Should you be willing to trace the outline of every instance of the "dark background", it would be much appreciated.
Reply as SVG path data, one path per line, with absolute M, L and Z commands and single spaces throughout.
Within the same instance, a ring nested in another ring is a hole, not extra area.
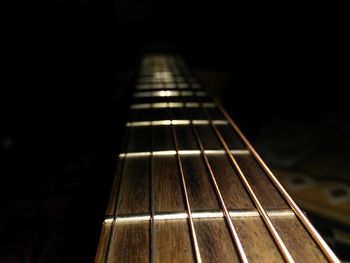
M 225 85 L 210 92 L 223 98 L 223 103 L 249 137 L 254 135 L 270 116 L 261 114 L 261 108 L 274 109 L 280 118 L 286 118 L 300 123 L 318 120 L 325 112 L 331 112 L 345 122 L 349 120 L 345 91 L 349 86 L 349 40 L 349 8 L 340 1 L 315 1 L 311 3 L 234 1 L 214 2 L 176 0 L 134 1 L 87 0 L 81 1 L 7 1 L 2 4 L 4 21 L 2 33 L 4 37 L 2 52 L 3 75 L 1 93 L 1 117 L 0 237 L 0 255 L 5 259 L 15 259 L 27 261 L 90 262 L 94 255 L 115 166 L 115 158 L 120 143 L 129 89 L 142 53 L 151 50 L 173 51 L 181 54 L 199 77 L 212 74 L 226 77 Z

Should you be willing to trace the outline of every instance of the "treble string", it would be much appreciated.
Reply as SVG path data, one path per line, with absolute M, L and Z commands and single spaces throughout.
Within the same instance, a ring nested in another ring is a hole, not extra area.
M 155 215 L 154 202 L 155 198 L 154 189 L 154 179 L 153 158 L 153 127 L 151 124 L 149 127 L 150 132 L 149 141 L 150 148 L 149 167 L 149 174 L 150 182 L 149 186 L 150 196 L 150 215 L 151 213 L 150 222 L 150 262 L 155 262 L 156 254 L 156 248 L 155 243 L 156 237 L 154 215 Z M 153 120 L 153 104 L 151 104 L 150 113 L 150 119 Z
M 179 153 L 179 149 L 176 132 L 174 127 L 172 123 L 173 118 L 171 109 L 169 106 L 169 98 L 167 102 L 168 103 L 168 107 L 167 107 L 169 115 L 171 132 L 172 132 L 172 136 L 173 142 L 175 149 L 176 154 L 175 155 L 177 163 L 179 170 L 179 174 L 182 185 L 183 195 L 188 215 L 188 221 L 191 234 L 191 238 L 193 243 L 193 247 L 196 261 L 199 263 L 203 262 L 202 261 L 200 253 L 199 248 L 197 237 L 194 226 L 192 215 L 192 210 L 190 205 L 184 173 L 182 164 L 181 159 Z
M 238 164 L 230 150 L 225 140 L 216 126 L 213 122 L 211 117 L 208 112 L 205 108 L 201 102 L 200 104 L 202 110 L 208 119 L 210 124 L 214 131 L 217 137 L 224 148 L 229 159 L 233 165 L 239 177 L 255 205 L 267 227 L 270 233 L 277 245 L 282 255 L 287 262 L 295 262 L 291 255 L 278 233 L 270 219 L 267 213 L 261 204 L 253 190 L 246 177 L 241 169 Z
M 190 121 L 190 126 L 192 130 L 198 146 L 200 150 L 202 158 L 205 164 L 210 177 L 211 181 L 214 186 L 214 189 L 225 217 L 227 224 L 235 245 L 238 252 L 239 257 L 241 261 L 247 263 L 248 261 L 247 257 L 237 233 L 237 231 L 233 223 L 222 195 L 216 180 L 214 173 L 210 164 L 203 145 L 197 130 L 194 125 L 192 117 L 189 113 L 186 106 L 184 108 L 186 115 Z

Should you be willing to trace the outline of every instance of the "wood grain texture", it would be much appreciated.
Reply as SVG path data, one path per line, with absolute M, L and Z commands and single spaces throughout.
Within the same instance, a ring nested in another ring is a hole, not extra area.
M 195 262 L 191 238 L 189 233 L 189 228 L 187 220 L 178 220 L 174 221 L 169 221 L 157 222 L 155 225 L 156 234 L 155 236 L 156 250 L 155 255 L 156 262 Z
M 269 263 L 276 262 L 284 262 L 284 261 L 276 245 L 264 223 L 260 217 L 254 218 L 234 218 L 232 219 L 237 231 L 243 247 L 245 251 L 249 261 L 254 262 L 256 261 Z
M 240 262 L 235 248 L 230 236 L 228 229 L 225 222 L 223 218 L 218 219 L 195 219 L 194 224 L 197 235 L 201 257 L 203 262 Z
M 115 224 L 113 230 L 111 241 L 109 248 L 107 263 L 122 262 L 148 262 L 150 257 L 149 249 L 150 245 L 149 228 L 149 222 L 139 222 L 137 223 L 123 223 Z
M 108 248 L 108 244 L 112 227 L 112 225 L 111 223 L 105 224 L 107 223 L 103 223 L 100 236 L 99 245 L 98 244 L 97 252 L 95 258 L 95 262 L 104 262 L 106 257 Z
M 207 108 L 206 110 L 208 113 L 211 119 L 220 120 L 226 120 L 225 116 L 223 115 L 219 109 L 215 107 L 216 108 Z
M 123 170 L 124 166 L 124 162 L 125 160 L 124 158 L 120 158 L 118 161 L 118 163 L 115 175 L 113 180 L 113 184 L 111 189 L 110 196 L 106 212 L 106 216 L 113 216 L 115 213 L 117 199 L 118 191 Z
M 197 144 L 191 128 L 189 125 L 184 125 L 186 126 L 174 126 L 177 139 L 178 143 L 179 150 L 198 150 L 199 148 Z
M 120 202 L 117 209 L 117 215 L 122 214 L 128 214 L 149 213 L 149 157 L 127 157 L 125 161 L 125 168 L 123 177 L 121 182 L 120 197 Z
M 193 119 L 202 120 L 207 120 L 206 115 L 205 117 L 204 113 L 201 108 L 187 108 L 187 112 L 189 116 L 189 118 Z
M 128 117 L 129 122 L 144 121 L 150 121 L 152 116 L 151 115 L 151 111 L 148 109 L 140 109 L 136 110 L 131 110 L 129 114 L 129 119 Z
M 147 152 L 146 154 L 120 157 L 106 214 L 109 219 L 102 226 L 100 241 L 95 261 L 99 263 L 130 262 L 195 262 L 195 245 L 193 236 L 197 237 L 199 254 L 203 262 L 239 262 L 237 251 L 218 200 L 217 192 L 202 156 L 196 152 L 183 152 L 179 155 L 164 153 L 149 154 L 153 151 L 174 151 L 173 128 L 176 136 L 179 150 L 200 150 L 190 125 L 159 126 L 127 127 L 126 142 L 122 149 L 123 153 Z M 207 156 L 225 205 L 231 211 L 232 221 L 249 262 L 284 262 L 281 253 L 243 185 L 236 169 L 224 153 L 211 153 Z M 267 210 L 272 210 L 270 219 L 296 262 L 322 262 L 326 261 L 319 248 L 295 216 L 278 191 L 253 157 L 247 151 L 234 156 L 262 206 Z M 148 73 L 138 79 L 138 83 L 149 83 L 148 89 L 155 88 L 159 91 L 167 88 L 167 84 L 172 84 L 172 88 L 189 89 L 193 77 L 186 76 L 186 68 L 178 57 L 155 55 L 145 60 L 144 66 Z M 170 108 L 134 109 L 130 111 L 129 122 L 177 119 L 207 119 L 206 111 L 212 120 L 225 120 L 225 116 L 216 108 Z M 224 122 L 216 126 L 230 150 L 245 150 L 250 149 L 250 153 L 255 153 L 248 143 L 244 144 L 241 138 L 229 124 Z M 224 150 L 212 125 L 194 125 L 205 150 Z M 133 103 L 182 102 L 211 102 L 211 98 L 198 96 L 162 97 L 133 97 Z M 184 186 L 181 180 L 180 167 L 182 167 L 190 207 L 193 213 L 194 236 L 190 231 L 190 223 L 184 203 Z M 171 74 L 172 70 L 176 70 L 176 74 Z M 181 81 L 182 86 L 175 81 Z M 114 215 L 116 219 L 112 221 Z
M 196 125 L 195 128 L 197 132 L 204 149 L 209 150 L 223 150 L 223 148 L 216 136 L 211 126 L 207 125 Z
M 154 108 L 149 110 L 152 113 L 150 114 L 151 118 L 148 120 L 165 120 L 169 118 L 169 109 L 167 108 Z
M 150 127 L 128 127 L 127 129 L 129 130 L 130 138 L 129 143 L 126 149 L 122 150 L 125 152 L 142 152 L 149 151 L 150 149 L 150 139 L 149 141 L 150 133 Z
M 131 110 L 130 112 L 130 116 L 129 121 L 142 121 L 161 120 L 165 120 L 169 118 L 169 110 L 166 108 L 151 108 L 147 109 L 143 109 Z
M 276 229 L 296 262 L 316 262 L 314 263 L 323 262 L 328 262 L 324 255 L 309 234 L 301 224 L 299 220 L 295 216 L 291 217 L 272 218 L 271 220 L 275 226 Z
M 171 131 L 170 126 L 153 126 L 152 129 L 152 147 L 153 151 L 165 151 L 174 150 L 174 145 L 172 139 L 172 135 Z
M 185 109 L 183 108 L 170 108 L 170 112 L 171 112 L 172 119 L 189 119 L 188 115 L 187 114 Z
M 209 155 L 208 159 L 222 195 L 227 208 L 232 210 L 239 209 L 251 209 L 255 208 L 255 207 L 245 189 L 238 176 L 234 170 L 228 159 L 226 155 Z
M 249 155 L 236 155 L 234 156 L 238 163 L 242 171 L 246 177 L 254 192 L 264 208 L 267 209 L 286 209 L 289 207 L 281 195 L 278 191 L 270 181 L 260 167 L 253 158 Z
M 247 148 L 245 146 L 237 134 L 230 126 L 226 125 L 218 125 L 216 126 L 220 132 L 229 148 L 230 149 L 234 150 L 237 149 L 243 149 Z
M 153 164 L 154 196 L 155 197 L 154 204 L 154 208 L 155 212 L 182 212 L 185 210 L 184 203 L 182 188 L 176 161 L 174 156 L 154 156 L 152 160 Z
M 182 156 L 181 159 L 183 166 L 186 181 L 187 185 L 187 189 L 189 197 L 190 205 L 194 211 L 197 210 L 214 210 L 219 209 L 219 205 L 214 191 L 203 162 L 200 156 Z

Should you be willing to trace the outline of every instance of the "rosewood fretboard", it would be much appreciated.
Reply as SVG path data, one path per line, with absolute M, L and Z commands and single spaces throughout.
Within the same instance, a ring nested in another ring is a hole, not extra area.
M 301 211 L 279 183 L 221 106 L 208 97 L 206 92 L 192 75 L 179 57 L 166 55 L 150 55 L 143 59 L 133 96 L 133 102 L 130 106 L 130 117 L 126 124 L 125 147 L 119 155 L 119 162 L 101 235 L 95 262 L 284 262 L 321 262 L 338 260 Z M 232 104 L 239 98 L 232 97 Z

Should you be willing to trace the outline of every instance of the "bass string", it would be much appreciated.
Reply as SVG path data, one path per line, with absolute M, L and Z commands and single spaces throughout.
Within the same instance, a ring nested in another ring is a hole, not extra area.
M 263 218 L 282 253 L 288 262 L 293 262 L 293 260 L 289 254 L 282 250 L 286 248 L 268 217 L 245 177 L 245 176 L 238 166 L 228 148 L 227 144 L 213 122 L 208 112 L 204 109 L 202 104 L 200 104 L 203 111 L 210 123 L 224 148 L 227 152 L 228 156 L 231 156 L 230 160 L 232 161 L 241 178 L 247 190 L 257 207 L 259 212 Z M 202 153 L 202 156 L 208 170 L 210 177 L 226 218 L 231 233 L 239 254 L 240 258 L 243 262 L 247 262 L 247 258 L 232 222 L 223 199 L 219 188 L 207 157 L 205 153 L 204 148 L 197 131 L 192 122 L 191 118 L 185 106 L 186 115 L 187 114 L 190 120 L 190 124 L 198 145 Z M 175 129 L 171 123 L 170 125 L 172 132 L 173 141 L 176 152 L 176 157 L 182 184 L 184 198 L 189 216 L 188 217 L 190 230 L 197 262 L 201 261 L 198 243 L 192 217 L 192 212 L 188 196 L 186 183 L 180 156 L 178 155 L 179 150 L 176 133 Z M 150 205 L 151 209 L 151 239 L 154 240 L 154 214 L 153 199 L 154 195 L 153 190 L 153 180 L 151 179 L 150 193 L 151 197 Z M 151 242 L 151 260 L 154 260 L 153 251 L 153 242 Z M 171 108 L 168 107 L 170 120 L 173 120 Z M 150 171 L 152 179 L 152 167 Z M 152 154 L 149 159 L 152 160 Z
M 283 242 L 264 209 L 255 194 L 244 174 L 240 168 L 237 162 L 233 156 L 226 142 L 217 128 L 213 122 L 207 110 L 204 108 L 202 103 L 200 103 L 202 110 L 209 121 L 212 127 L 220 142 L 224 148 L 230 160 L 233 164 L 239 175 L 242 182 L 253 201 L 268 228 L 276 243 L 279 248 L 281 253 L 287 262 L 294 262 L 287 248 Z M 194 133 L 197 143 L 201 150 L 203 159 L 205 163 L 211 178 L 215 189 L 225 214 L 229 216 L 227 209 L 215 179 L 215 176 L 212 170 L 199 136 L 186 107 L 185 108 L 186 114 L 190 120 L 193 133 Z M 247 260 L 245 253 L 239 239 L 232 222 L 230 217 L 228 222 L 230 230 L 234 238 L 235 243 L 239 251 L 239 254 L 242 261 Z M 197 97 L 199 102 L 201 102 L 201 98 Z
M 267 213 L 261 204 L 255 193 L 237 162 L 235 158 L 231 152 L 226 142 L 218 128 L 216 126 L 207 110 L 204 108 L 202 103 L 200 103 L 201 107 L 200 107 L 205 115 L 209 121 L 209 123 L 224 149 L 230 161 L 237 173 L 246 190 L 254 204 L 257 209 L 275 242 L 286 262 L 295 262 L 291 255 L 289 251 L 281 238 L 269 217 Z
M 232 238 L 238 253 L 238 255 L 241 261 L 246 263 L 248 261 L 247 257 L 237 233 L 237 231 L 233 223 L 222 195 L 216 180 L 214 173 L 210 164 L 203 145 L 197 130 L 193 123 L 193 119 L 186 106 L 184 106 L 184 110 L 187 117 L 190 121 L 190 126 L 198 147 L 201 153 L 202 158 L 205 164 L 208 175 L 211 182 L 213 186 L 214 191 L 217 197 L 223 213 L 226 222 L 228 226 L 231 237 Z M 186 105 L 184 99 L 182 98 L 183 105 Z M 175 61 L 181 61 L 177 56 Z M 181 67 L 184 71 L 187 69 Z M 192 85 L 189 85 L 191 88 L 192 90 Z M 174 64 L 177 62 L 173 62 Z M 188 73 L 186 72 L 184 75 Z
M 267 175 L 269 179 L 273 184 L 286 201 L 290 207 L 294 212 L 299 220 L 310 235 L 314 240 L 328 260 L 332 262 L 341 263 L 337 257 L 320 235 L 307 218 L 302 211 L 290 196 L 274 175 L 250 143 L 220 104 L 216 100 L 215 103 L 218 108 L 223 114 L 227 120 L 229 124 L 242 140 L 246 144 L 247 148 L 251 153 L 254 158 Z
M 190 125 L 198 146 L 200 150 L 202 158 L 206 166 L 206 170 L 208 171 L 208 175 L 212 184 L 217 197 L 219 201 L 221 207 L 232 238 L 236 248 L 238 252 L 239 257 L 242 262 L 248 262 L 247 257 L 240 240 L 236 229 L 233 223 L 222 195 L 216 180 L 214 173 L 210 164 L 203 145 L 197 130 L 193 124 L 192 118 L 185 106 L 186 115 L 190 121 Z

